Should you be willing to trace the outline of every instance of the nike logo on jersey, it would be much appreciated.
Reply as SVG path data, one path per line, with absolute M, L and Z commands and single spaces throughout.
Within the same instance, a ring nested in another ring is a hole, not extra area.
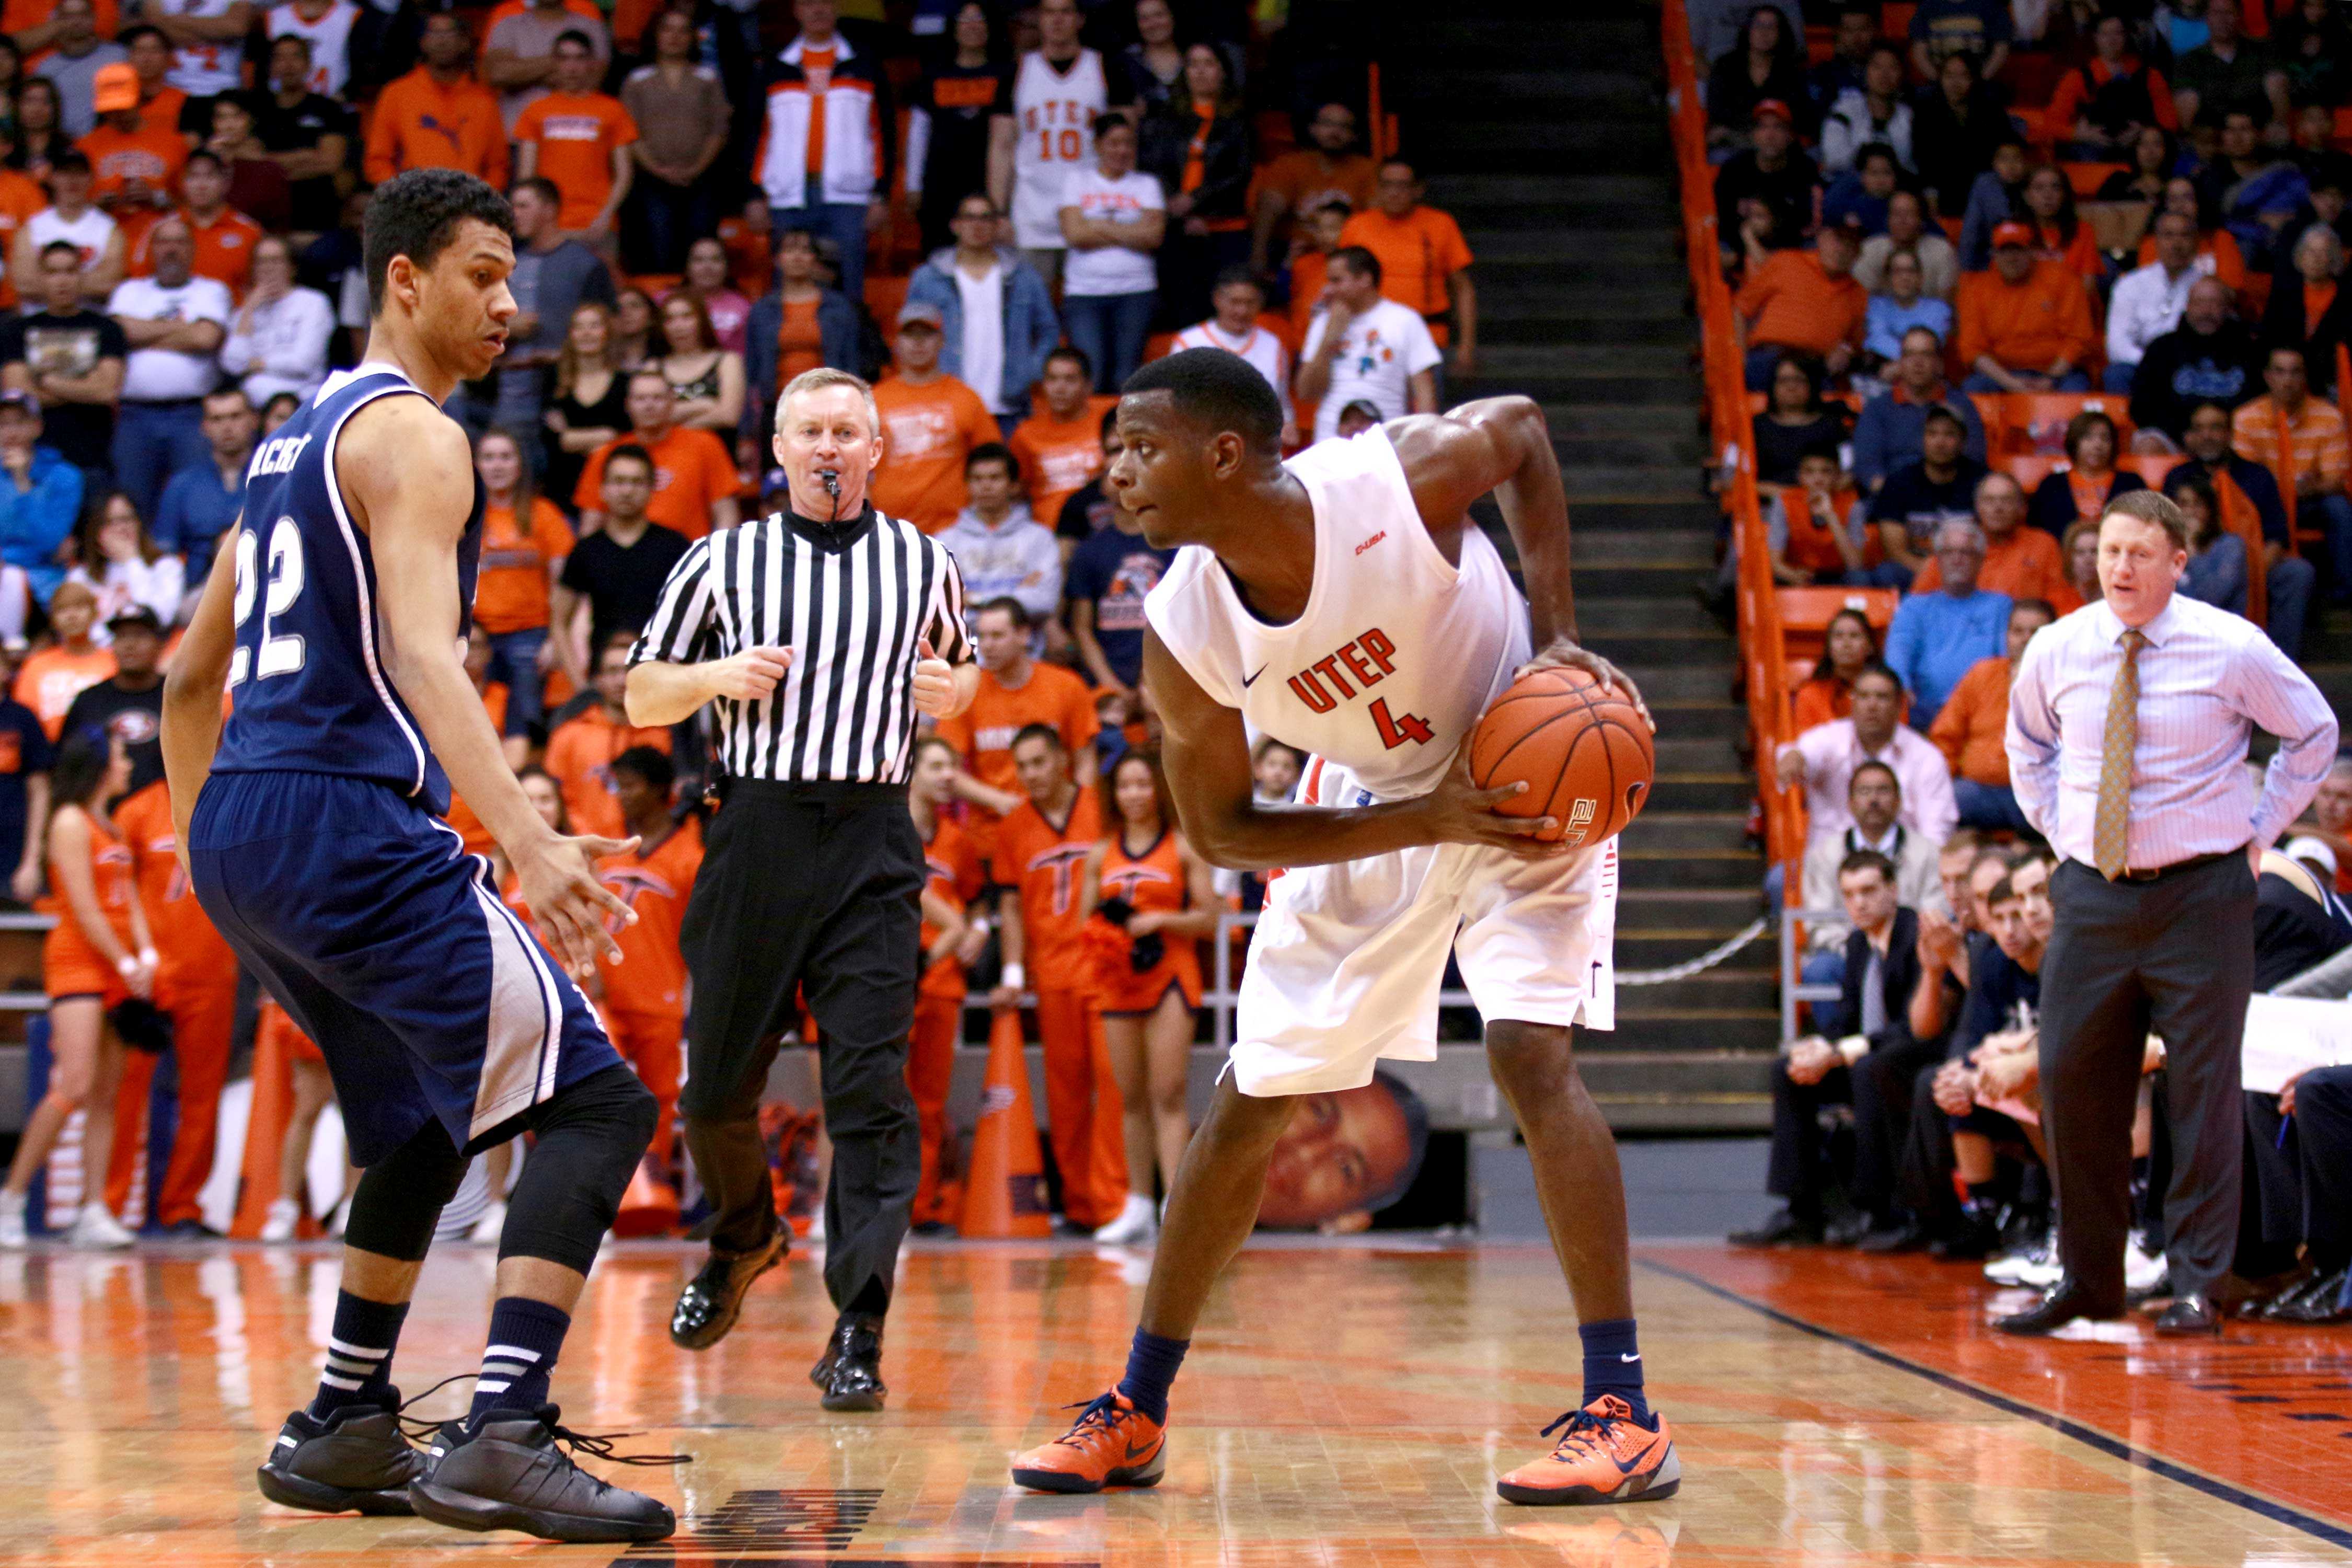
M 1268 666 L 1261 666 L 1259 670 L 1244 678 L 1243 684 L 1246 690 L 1265 671 Z

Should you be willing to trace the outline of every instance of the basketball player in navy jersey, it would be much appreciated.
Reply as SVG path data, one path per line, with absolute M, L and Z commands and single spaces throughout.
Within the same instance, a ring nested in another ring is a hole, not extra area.
M 1614 1140 L 1575 1069 L 1570 1026 L 1612 1026 L 1615 842 L 1533 837 L 1557 825 L 1493 809 L 1525 785 L 1481 791 L 1468 778 L 1466 741 L 1490 703 L 1530 668 L 1580 668 L 1640 703 L 1624 675 L 1576 643 L 1563 484 L 1540 410 L 1525 397 L 1477 401 L 1442 416 L 1410 416 L 1280 458 L 1281 408 L 1269 384 L 1240 357 L 1212 348 L 1169 355 L 1128 379 L 1117 416 L 1123 449 L 1104 480 L 1154 547 L 1186 546 L 1148 598 L 1143 679 L 1162 715 L 1167 776 L 1185 837 L 1215 865 L 1284 874 L 1271 882 L 1241 984 L 1231 1058 L 1173 1184 L 1126 1374 L 1061 1437 L 1015 1458 L 1013 1479 L 1034 1489 L 1080 1492 L 1156 1483 L 1165 1470 L 1169 1391 L 1213 1282 L 1255 1222 L 1272 1153 L 1302 1096 L 1369 1083 L 1380 1058 L 1433 1060 L 1438 989 L 1451 952 L 1485 1020 L 1491 1067 L 1521 1129 L 1582 1339 L 1583 1394 L 1550 1453 L 1496 1479 L 1499 1494 L 1518 1504 L 1597 1503 L 1672 1496 L 1681 1475 L 1667 1424 L 1647 1408 L 1630 1293 L 1625 1209 Z M 1256 800 L 1244 721 L 1311 756 L 1293 804 Z M 1520 557 L 1526 599 L 1467 509 L 1493 491 Z
M 163 736 L 180 848 L 204 910 L 327 1058 L 362 1175 L 349 1211 L 341 1290 L 317 1395 L 288 1417 L 257 1476 L 266 1497 L 298 1510 L 419 1515 L 466 1530 L 511 1529 L 572 1542 L 658 1540 L 674 1531 L 672 1510 L 655 1499 L 607 1485 L 575 1466 L 548 1384 L 586 1274 L 655 1127 L 656 1103 L 614 1051 L 570 976 L 614 947 L 602 922 L 630 912 L 593 875 L 595 858 L 635 845 L 553 834 L 528 804 L 462 665 L 484 510 L 465 434 L 439 407 L 457 383 L 490 370 L 513 317 L 511 209 L 488 184 L 453 170 L 415 170 L 378 187 L 366 211 L 363 243 L 373 318 L 363 363 L 334 376 L 256 452 L 226 569 L 214 572 L 167 683 Z M 396 1342 L 436 1222 L 474 1152 L 529 1131 L 537 1143 L 509 1204 L 486 1352 L 468 1415 L 443 1426 L 424 1455 L 404 1441 L 390 1375 Z M 560 967 L 441 818 L 454 784 L 508 855 L 531 913 L 563 951 Z

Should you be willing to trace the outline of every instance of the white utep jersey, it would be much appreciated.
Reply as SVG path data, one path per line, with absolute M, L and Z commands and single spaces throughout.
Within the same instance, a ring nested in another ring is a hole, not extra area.
M 316 20 L 305 20 L 290 1 L 271 7 L 265 13 L 264 36 L 272 40 L 289 34 L 303 37 L 310 45 L 313 68 L 305 82 L 311 92 L 340 98 L 348 80 L 351 37 L 361 14 L 357 5 L 339 0 Z
M 1384 429 L 1374 427 L 1351 439 L 1319 442 L 1284 465 L 1307 489 L 1314 509 L 1316 564 L 1307 608 L 1292 624 L 1269 626 L 1246 609 L 1228 572 L 1207 548 L 1187 546 L 1145 602 L 1150 627 L 1213 699 L 1240 710 L 1250 727 L 1349 769 L 1368 798 L 1390 800 L 1424 795 L 1439 782 L 1464 738 L 1530 655 L 1528 609 L 1494 545 L 1474 523 L 1464 527 L 1459 568 L 1447 563 L 1418 512 L 1401 461 Z
M 1065 244 L 1058 220 L 1062 183 L 1066 173 L 1090 164 L 1093 158 L 1093 121 L 1107 110 L 1108 89 L 1102 58 L 1097 51 L 1085 47 L 1064 75 L 1034 50 L 1021 59 L 1013 90 L 1017 131 L 1012 215 L 1019 247 L 1063 249 Z

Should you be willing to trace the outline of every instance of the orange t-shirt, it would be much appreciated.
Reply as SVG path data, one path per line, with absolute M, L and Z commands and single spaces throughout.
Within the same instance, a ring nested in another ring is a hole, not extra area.
M 19 668 L 12 694 L 16 701 L 34 711 L 51 742 L 58 740 L 65 719 L 75 697 L 86 688 L 112 678 L 118 668 L 112 652 L 99 647 L 79 655 L 54 645 L 31 654 Z
M 159 780 L 126 798 L 110 814 L 131 853 L 136 887 L 159 957 L 159 976 L 167 990 L 176 983 L 211 984 L 234 983 L 236 962 L 233 952 L 201 909 L 176 856 L 176 832 L 167 784 Z
M 645 441 L 634 432 L 594 450 L 585 463 L 572 500 L 581 510 L 602 510 L 601 482 L 607 455 L 624 444 L 644 445 L 654 465 L 654 489 L 646 510 L 651 521 L 674 530 L 690 542 L 703 538 L 710 532 L 709 508 L 717 500 L 736 496 L 741 484 L 730 453 L 716 436 L 707 430 L 676 426 L 657 441 Z
M 24 174 L 12 170 L 0 170 L 0 258 L 12 254 L 15 237 L 19 227 L 49 204 L 46 194 L 38 183 Z M 12 280 L 0 276 L 0 310 L 14 310 L 20 304 L 20 299 Z
M 1012 743 L 1021 729 L 1034 722 L 1053 725 L 1072 754 L 1093 741 L 1100 729 L 1091 693 L 1082 679 L 1062 666 L 1035 662 L 1029 679 L 1016 689 L 1004 688 L 992 671 L 982 668 L 971 705 L 963 713 L 940 721 L 938 732 L 957 748 L 971 775 L 991 788 L 1017 793 L 1020 785 L 1012 755 Z
M 562 195 L 558 222 L 564 230 L 583 230 L 593 224 L 613 192 L 613 153 L 640 139 L 637 126 L 618 100 L 600 92 L 580 95 L 551 93 L 528 104 L 517 120 L 512 139 L 518 143 L 535 143 L 539 149 L 535 173 L 555 183 Z
M 1852 708 L 1852 688 L 1846 683 L 1832 676 L 1828 679 L 1810 678 L 1796 689 L 1792 703 L 1796 732 L 1801 734 L 1804 731 L 1850 715 Z
M 636 727 L 613 721 L 599 703 L 558 727 L 548 742 L 542 763 L 562 786 L 573 834 L 614 837 L 624 837 L 624 818 L 613 787 L 611 762 L 624 752 L 639 745 L 649 746 L 667 754 L 673 741 L 667 727 Z
M 1985 560 L 1978 577 L 1978 588 L 2018 598 L 2039 598 L 2050 601 L 2062 616 L 2081 605 L 2079 596 L 2066 577 L 2058 541 L 2038 528 L 2019 525 L 2003 537 L 1987 539 Z M 1915 579 L 1911 591 L 1914 595 L 1938 590 L 1943 585 L 1938 563 L 1931 558 Z
M 532 498 L 528 532 L 518 529 L 511 505 L 486 506 L 473 616 L 486 633 L 495 635 L 547 626 L 550 617 L 550 566 L 568 555 L 574 542 L 572 532 L 557 507 L 541 495 Z
M 1034 518 L 1050 531 L 1055 528 L 1062 503 L 1103 469 L 1101 423 L 1104 413 L 1117 405 L 1116 396 L 1093 395 L 1076 416 L 1065 421 L 1041 404 L 1014 432 L 1008 445 L 1022 465 L 1022 478 Z
M 1471 265 L 1474 258 L 1454 219 L 1448 213 L 1420 205 L 1399 220 L 1374 207 L 1358 211 L 1348 221 L 1341 232 L 1342 246 L 1360 246 L 1371 251 L 1381 263 L 1382 295 L 1426 317 L 1447 310 L 1451 300 L 1445 286 L 1452 274 Z M 1449 342 L 1449 333 L 1443 324 L 1432 323 L 1431 332 L 1441 348 Z
M 2055 222 L 2038 225 L 2039 243 L 2035 253 L 2041 260 L 2060 262 L 2068 271 L 2084 278 L 2096 278 L 2104 271 L 2104 262 L 2090 224 L 2079 222 L 2072 241 L 2062 240 L 2059 227 Z
M 367 183 L 378 185 L 408 168 L 449 167 L 471 173 L 503 190 L 509 179 L 509 145 L 499 103 L 488 88 L 467 76 L 444 84 L 435 79 L 428 68 L 421 65 L 383 89 L 369 121 L 363 167 Z
M 152 113 L 143 116 L 139 129 L 127 133 L 103 121 L 75 144 L 89 160 L 92 171 L 91 200 L 112 211 L 131 179 L 142 179 L 150 188 L 175 190 L 190 149 L 174 128 L 175 123 Z
M 1929 734 L 1956 774 L 1988 787 L 2008 787 L 2011 783 L 2010 766 L 2004 744 L 2011 674 L 2010 659 L 2004 656 L 1981 659 L 1969 668 L 1937 713 Z
M 500 22 L 509 17 L 522 15 L 530 8 L 530 0 L 503 0 L 489 14 L 482 28 L 481 37 L 486 39 Z M 601 23 L 604 17 L 593 0 L 564 0 L 563 9 L 572 15 Z
M 1310 214 L 1336 199 L 1346 201 L 1352 214 L 1370 210 L 1376 189 L 1377 166 L 1370 157 L 1360 154 L 1342 154 L 1327 173 L 1318 149 L 1301 148 L 1280 155 L 1258 167 L 1252 179 L 1247 205 L 1254 214 L 1264 193 L 1271 191 L 1282 195 L 1286 216 L 1294 222 L 1305 222 Z
M 760 299 L 774 285 L 770 244 L 772 230 L 754 226 L 739 216 L 720 219 L 716 233 L 728 255 L 730 279 L 736 289 L 749 298 Z
M 963 468 L 967 454 L 978 446 L 999 439 L 997 422 L 976 394 L 958 379 L 946 375 L 918 388 L 892 374 L 875 384 L 874 393 L 885 437 L 884 453 L 869 481 L 873 503 L 881 512 L 912 521 L 926 533 L 935 533 L 951 524 L 968 499 Z
M 638 915 L 636 924 L 607 923 L 622 955 L 619 961 L 602 959 L 606 1005 L 615 1013 L 684 1017 L 688 977 L 680 947 L 680 924 L 705 850 L 698 822 L 688 818 L 650 852 L 609 856 L 596 862 L 598 879 Z
M 2305 331 L 2307 337 L 2315 332 L 2320 321 L 2333 303 L 2337 294 L 2338 285 L 2332 280 L 2322 283 L 2305 282 L 2304 286 Z
M 193 274 L 220 281 L 240 301 L 248 285 L 254 249 L 266 232 L 252 218 L 226 206 L 212 223 L 200 225 L 184 206 L 176 215 L 190 227 L 194 244 Z M 149 224 L 139 234 L 127 259 L 127 276 L 144 277 L 153 274 L 151 243 L 153 224 Z
M 821 326 L 818 319 L 819 300 L 783 303 L 778 338 L 779 370 L 777 385 L 782 388 L 801 374 L 824 366 Z
M 1831 279 L 1815 252 L 1785 249 L 1775 252 L 1752 272 L 1735 296 L 1734 308 L 1750 322 L 1748 341 L 1754 344 L 1790 348 L 1819 358 L 1843 343 L 1858 348 L 1863 340 L 1868 303 L 1868 292 L 1851 276 Z
M 925 844 L 926 889 L 961 912 L 986 884 L 985 872 L 973 840 L 951 821 L 939 817 L 932 836 Z M 963 967 L 951 953 L 928 967 L 918 988 L 926 994 L 962 997 L 967 990 Z M 940 930 L 927 920 L 921 925 L 919 941 L 927 952 Z
M 992 860 L 992 880 L 1018 889 L 1025 941 L 1024 963 L 1030 986 L 1038 991 L 1068 990 L 1080 984 L 1087 967 L 1079 938 L 1083 921 L 1079 914 L 1083 864 L 1103 834 L 1096 791 L 1078 788 L 1065 821 L 1058 829 L 1028 800 L 1001 823 Z

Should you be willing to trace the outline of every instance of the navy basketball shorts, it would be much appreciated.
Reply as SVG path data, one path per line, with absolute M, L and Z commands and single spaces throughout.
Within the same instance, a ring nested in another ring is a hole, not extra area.
M 487 859 L 466 854 L 456 832 L 385 784 L 341 775 L 276 772 L 213 775 L 201 795 L 191 822 L 189 857 L 195 896 L 228 942 L 321 1051 L 337 1089 L 354 1164 L 373 1165 L 438 1116 L 457 1147 L 470 1153 L 521 1129 L 518 1119 L 571 1083 L 620 1062 L 585 998 L 522 920 L 499 898 Z

